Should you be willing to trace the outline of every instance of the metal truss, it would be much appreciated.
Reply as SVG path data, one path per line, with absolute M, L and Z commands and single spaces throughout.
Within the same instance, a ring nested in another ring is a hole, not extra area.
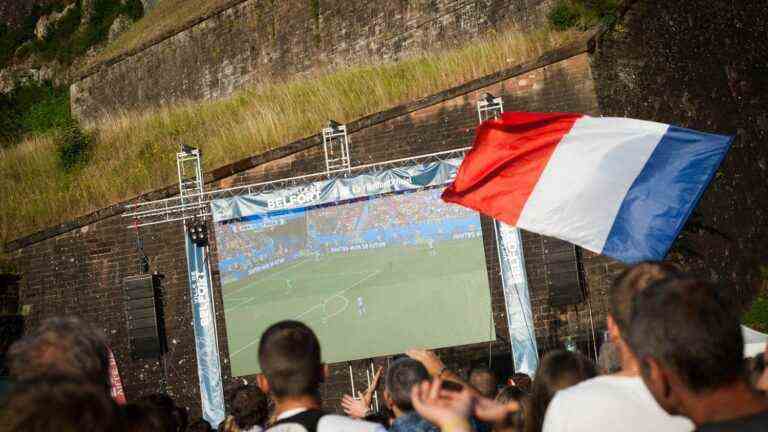
M 189 219 L 205 219 L 211 217 L 210 204 L 214 200 L 241 195 L 260 194 L 303 184 L 321 179 L 332 179 L 348 176 L 354 171 L 376 171 L 415 163 L 428 163 L 462 156 L 472 147 L 467 147 L 381 162 L 351 166 L 349 143 L 346 126 L 332 120 L 322 131 L 326 171 L 210 191 L 204 191 L 201 155 L 199 150 L 183 145 L 177 156 L 177 164 L 179 183 L 179 196 L 153 201 L 126 205 L 122 216 L 133 220 L 130 228 L 182 221 Z M 504 111 L 502 98 L 486 93 L 477 103 L 478 119 L 480 123 L 489 119 L 499 118 Z
M 329 170 L 310 174 L 208 191 L 204 191 L 202 180 L 202 169 L 195 170 L 197 180 L 190 180 L 190 176 L 183 176 L 181 165 L 181 156 L 184 152 L 177 153 L 177 162 L 179 166 L 180 195 L 165 199 L 126 205 L 122 216 L 134 220 L 127 228 L 132 228 L 181 221 L 188 219 L 202 219 L 211 217 L 210 204 L 214 200 L 242 195 L 260 194 L 303 184 L 322 179 L 331 179 L 344 177 L 353 172 L 376 171 L 417 163 L 423 164 L 442 161 L 463 156 L 472 147 L 464 147 L 455 149 L 416 156 Z M 198 151 L 196 160 L 200 163 L 200 155 Z
M 477 101 L 477 106 L 478 118 L 479 124 L 490 119 L 498 119 L 504 111 L 503 105 L 503 101 L 501 97 L 496 97 L 489 93 L 486 93 L 481 99 Z
M 349 142 L 346 125 L 342 125 L 332 120 L 331 120 L 326 128 L 322 129 L 324 155 L 326 164 L 326 171 L 329 172 L 333 170 L 345 170 L 349 171 L 351 164 L 349 146 Z

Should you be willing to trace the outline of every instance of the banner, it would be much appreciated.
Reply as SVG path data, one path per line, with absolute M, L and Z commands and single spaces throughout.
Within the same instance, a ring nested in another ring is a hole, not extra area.
M 109 359 L 110 394 L 114 401 L 119 405 L 124 405 L 127 403 L 121 378 L 119 374 L 118 368 L 114 354 L 111 348 L 107 347 Z
M 219 355 L 213 300 L 210 265 L 207 246 L 201 247 L 192 242 L 185 227 L 186 248 L 188 271 L 192 308 L 200 393 L 202 404 L 202 416 L 215 430 L 225 417 L 225 411 Z
M 386 193 L 404 191 L 446 184 L 454 178 L 462 159 L 454 158 L 443 161 L 390 169 L 382 172 L 362 174 L 353 177 L 325 180 L 279 190 L 250 195 L 245 195 L 215 200 L 211 203 L 214 222 L 218 222 L 278 211 L 309 207 L 361 198 Z
M 519 229 L 510 226 L 496 220 L 495 224 L 504 295 L 506 307 L 510 341 L 516 372 L 524 373 L 533 377 L 538 366 L 538 357 L 537 346 L 533 326 L 531 305 L 522 247 L 522 243 Z

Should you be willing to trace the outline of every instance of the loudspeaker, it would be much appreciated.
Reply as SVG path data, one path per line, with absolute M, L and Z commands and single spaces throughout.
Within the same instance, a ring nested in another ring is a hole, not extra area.
M 549 287 L 549 302 L 551 306 L 557 307 L 581 303 L 584 299 L 579 268 L 576 246 L 570 243 L 557 239 L 542 236 L 543 255 L 547 279 Z
M 161 287 L 161 277 L 154 275 L 127 276 L 124 280 L 124 299 L 126 319 L 131 349 L 132 359 L 146 359 L 159 358 L 166 350 L 163 322 Z

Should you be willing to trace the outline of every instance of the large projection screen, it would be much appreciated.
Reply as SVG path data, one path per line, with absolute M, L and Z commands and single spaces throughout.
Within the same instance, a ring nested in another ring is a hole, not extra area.
M 436 348 L 495 340 L 495 335 L 480 220 L 478 213 L 442 201 L 441 187 L 373 197 L 327 206 L 298 209 L 232 220 L 215 225 L 231 368 L 234 376 L 259 373 L 257 351 L 260 335 L 269 325 L 284 319 L 298 319 L 314 329 L 321 341 L 324 361 L 328 363 L 400 353 L 411 347 Z

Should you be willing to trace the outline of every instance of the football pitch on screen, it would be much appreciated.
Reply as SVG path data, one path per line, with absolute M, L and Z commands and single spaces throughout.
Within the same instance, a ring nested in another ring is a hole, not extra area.
M 283 319 L 296 319 L 309 325 L 321 340 L 323 360 L 328 363 L 398 353 L 414 346 L 434 348 L 495 340 L 482 238 L 436 242 L 433 246 L 400 246 L 305 257 L 253 275 L 248 278 L 223 285 L 223 295 L 230 360 L 233 376 L 240 376 L 259 372 L 257 353 L 260 335 L 270 325 Z

